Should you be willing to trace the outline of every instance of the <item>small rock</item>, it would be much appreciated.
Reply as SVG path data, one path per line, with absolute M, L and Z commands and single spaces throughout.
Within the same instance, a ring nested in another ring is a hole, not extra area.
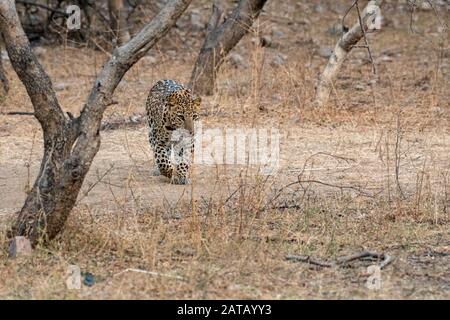
M 364 91 L 365 90 L 365 86 L 361 84 L 359 84 L 355 86 L 355 89 L 358 91 Z
M 321 46 L 318 51 L 318 55 L 323 58 L 330 58 L 333 53 L 333 51 L 330 47 L 322 46 Z
M 14 258 L 18 257 L 27 256 L 31 255 L 32 251 L 31 244 L 29 240 L 25 237 L 21 236 L 18 236 L 11 240 L 11 241 L 9 245 L 8 252 L 10 258 Z

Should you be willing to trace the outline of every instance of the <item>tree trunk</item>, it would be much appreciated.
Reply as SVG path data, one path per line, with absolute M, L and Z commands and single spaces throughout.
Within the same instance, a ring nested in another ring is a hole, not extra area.
M 111 26 L 117 45 L 121 45 L 129 41 L 130 35 L 127 24 L 126 16 L 126 12 L 123 0 L 108 0 L 109 14 L 110 16 Z
M 315 102 L 317 106 L 323 107 L 328 101 L 333 84 L 346 57 L 351 50 L 364 36 L 366 31 L 370 30 L 375 26 L 374 22 L 380 11 L 379 5 L 384 1 L 382 0 L 371 0 L 364 9 L 361 15 L 361 24 L 358 18 L 358 20 L 349 31 L 342 35 L 342 36 L 337 43 L 329 60 L 323 72 L 320 77 L 316 90 Z M 360 27 L 362 23 L 364 30 Z
M 5 99 L 8 93 L 9 89 L 9 84 L 5 71 L 3 67 L 3 63 L 1 55 L 1 51 L 0 54 L 0 103 Z
M 27 38 L 21 26 L 15 7 L 14 0 L 1 0 L 0 5 L 0 31 L 4 37 L 7 50 L 14 69 L 25 87 L 32 102 L 35 116 L 42 126 L 44 142 L 44 153 L 39 173 L 33 186 L 9 234 L 9 238 L 17 236 L 26 236 L 34 247 L 38 242 L 52 239 L 62 230 L 66 220 L 75 203 L 85 177 L 100 146 L 100 126 L 104 111 L 111 102 L 114 91 L 123 76 L 161 37 L 165 35 L 188 6 L 192 0 L 170 0 L 158 15 L 127 43 L 115 49 L 110 58 L 103 67 L 93 86 L 79 117 L 75 118 L 69 114 L 65 115 L 58 102 L 50 79 L 32 52 Z
M 240 0 L 237 6 L 226 20 L 222 24 L 222 12 L 218 5 L 217 0 L 213 3 L 211 16 L 209 21 L 204 43 L 197 58 L 191 77 L 190 84 L 191 89 L 195 92 L 202 95 L 212 95 L 215 87 L 216 75 L 227 54 L 232 50 L 241 39 L 248 31 L 254 21 L 259 15 L 263 7 L 267 0 Z

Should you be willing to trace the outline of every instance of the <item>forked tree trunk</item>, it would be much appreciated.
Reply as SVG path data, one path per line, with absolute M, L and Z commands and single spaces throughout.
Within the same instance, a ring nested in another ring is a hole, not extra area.
M 330 58 L 325 68 L 320 77 L 316 90 L 315 102 L 317 106 L 324 106 L 327 102 L 329 98 L 333 83 L 337 76 L 346 57 L 353 47 L 363 38 L 365 33 L 376 25 L 375 21 L 380 11 L 379 7 L 384 0 L 371 0 L 361 13 L 361 25 L 358 19 L 349 31 L 343 34 L 337 43 Z M 360 27 L 363 26 L 364 30 Z
M 111 26 L 113 33 L 118 45 L 122 45 L 130 40 L 130 34 L 128 28 L 126 17 L 127 17 L 125 8 L 124 4 L 124 0 L 108 0 L 108 4 Z
M 227 18 L 222 22 L 222 12 L 218 5 L 218 1 L 214 1 L 211 16 L 208 25 L 204 43 L 197 58 L 193 71 L 191 75 L 190 86 L 193 91 L 202 95 L 212 95 L 214 90 L 216 79 L 216 75 L 227 54 L 231 51 L 251 27 L 254 21 L 259 15 L 263 7 L 267 0 L 240 0 L 237 6 Z
M 51 81 L 32 51 L 27 38 L 21 26 L 15 7 L 14 0 L 1 0 L 0 5 L 0 31 L 3 35 L 9 56 L 14 69 L 26 88 L 34 108 L 34 113 L 42 128 L 44 141 L 44 153 L 39 173 L 33 186 L 8 236 L 26 236 L 34 246 L 41 240 L 45 241 L 53 238 L 62 230 L 66 220 L 75 203 L 84 179 L 100 146 L 100 126 L 104 111 L 111 102 L 114 91 L 123 76 L 174 24 L 192 0 L 170 0 L 159 14 L 126 44 L 114 50 L 109 60 L 105 63 L 96 80 L 79 117 L 64 114 L 54 93 Z

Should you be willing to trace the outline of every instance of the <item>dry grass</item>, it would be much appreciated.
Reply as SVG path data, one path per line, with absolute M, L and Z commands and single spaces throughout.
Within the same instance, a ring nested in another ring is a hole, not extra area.
M 384 31 L 370 36 L 379 73 L 373 76 L 364 51 L 355 51 L 349 57 L 329 105 L 321 110 L 313 109 L 312 102 L 315 80 L 326 60 L 316 54 L 321 45 L 333 46 L 336 39 L 325 32 L 339 17 L 340 11 L 327 10 L 321 14 L 314 12 L 315 2 L 300 6 L 286 0 L 281 6 L 271 3 L 254 29 L 253 36 L 271 34 L 274 25 L 284 38 L 271 37 L 279 48 L 262 48 L 249 36 L 235 49 L 247 63 L 236 67 L 229 62 L 222 70 L 216 95 L 205 99 L 202 111 L 203 127 L 278 128 L 282 136 L 280 169 L 275 176 L 260 176 L 252 166 L 195 166 L 194 183 L 187 187 L 170 185 L 162 178 L 149 177 L 152 155 L 148 147 L 145 127 L 104 132 L 102 146 L 64 232 L 47 247 L 38 247 L 31 257 L 9 260 L 4 251 L 0 251 L 0 297 L 27 299 L 159 298 L 258 298 L 265 299 L 322 298 L 450 298 L 449 174 L 450 170 L 450 61 L 449 34 L 437 32 L 439 26 L 431 12 L 419 11 L 415 27 L 426 35 L 409 33 L 409 14 L 387 7 L 388 24 Z M 38 170 L 42 149 L 38 124 L 31 118 L 0 115 L 0 239 L 23 201 L 27 187 Z M 173 42 L 166 41 L 151 52 L 157 63 L 144 60 L 130 71 L 116 92 L 119 104 L 108 109 L 107 122 L 143 112 L 143 105 L 150 85 L 160 78 L 173 78 L 186 83 L 202 38 L 188 31 L 172 31 Z M 106 57 L 101 51 L 65 46 L 47 49 L 47 55 L 39 57 L 55 83 L 66 83 L 65 88 L 57 92 L 65 111 L 78 113 L 99 67 Z M 342 268 L 321 268 L 284 260 L 287 254 L 299 254 L 328 259 L 362 250 L 384 251 L 395 258 L 382 272 L 382 286 L 379 291 L 366 288 L 367 267 L 374 262 L 360 261 Z M 32 110 L 26 92 L 8 65 L 12 93 L 0 107 L 0 112 Z M 95 285 L 71 291 L 66 288 L 67 268 L 71 263 L 94 275 Z M 277 66 L 271 63 L 277 54 L 286 55 L 284 64 Z M 123 271 L 129 268 L 145 270 L 159 275 Z M 335 6 L 345 8 L 344 0 Z

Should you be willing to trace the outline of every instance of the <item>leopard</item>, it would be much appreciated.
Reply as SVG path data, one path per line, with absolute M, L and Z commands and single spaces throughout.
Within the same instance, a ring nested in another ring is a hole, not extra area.
M 189 170 L 194 150 L 194 123 L 199 120 L 199 110 L 201 103 L 201 98 L 193 94 L 191 90 L 183 85 L 173 80 L 158 80 L 150 90 L 146 103 L 146 111 L 148 120 L 149 134 L 149 141 L 154 153 L 155 167 L 152 172 L 153 176 L 161 175 L 169 178 L 172 184 L 183 185 L 190 184 Z M 173 137 L 175 132 L 178 132 L 183 129 L 190 137 L 190 143 L 180 146 L 175 149 L 175 145 Z M 178 157 L 178 161 L 172 161 L 171 156 L 174 151 Z

